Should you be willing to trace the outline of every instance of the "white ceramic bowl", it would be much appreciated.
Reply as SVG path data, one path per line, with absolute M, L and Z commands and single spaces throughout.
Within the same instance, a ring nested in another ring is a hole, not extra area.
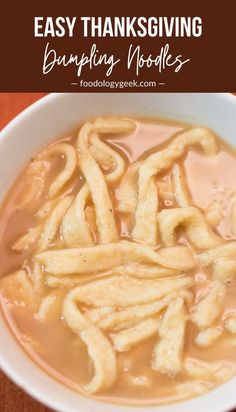
M 11 122 L 0 134 L 0 174 L 1 178 L 0 193 L 0 202 L 20 170 L 30 157 L 51 140 L 73 129 L 81 120 L 98 114 L 156 116 L 176 119 L 208 126 L 230 143 L 236 146 L 236 98 L 229 94 L 182 93 L 152 94 L 118 94 L 114 93 L 102 94 L 53 94 L 46 97 L 31 106 Z M 141 409 L 137 407 L 118 406 L 97 401 L 84 397 L 67 388 L 49 376 L 34 363 L 30 359 L 21 348 L 6 325 L 5 321 L 0 314 L 0 367 L 14 382 L 35 398 L 57 411 L 66 412 L 119 412 L 131 412 Z M 142 412 L 210 412 L 224 412 L 236 406 L 236 377 L 214 391 L 199 397 L 184 402 L 158 407 L 141 407 Z

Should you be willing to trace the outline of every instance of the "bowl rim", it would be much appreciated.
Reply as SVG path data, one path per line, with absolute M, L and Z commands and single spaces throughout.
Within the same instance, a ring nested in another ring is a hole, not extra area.
M 75 412 L 70 406 L 66 409 L 61 405 L 59 400 L 49 396 L 35 387 L 18 369 L 9 364 L 8 360 L 0 349 L 0 368 L 12 382 L 18 386 L 31 397 L 40 403 L 50 408 L 59 412 Z M 10 121 L 0 132 L 0 139 L 3 140 L 7 139 L 12 130 L 17 128 L 20 123 L 28 118 L 36 111 L 45 105 L 50 104 L 66 95 L 71 95 L 72 93 L 49 93 L 27 107 Z M 98 402 L 106 407 L 106 405 L 113 408 L 114 412 L 124 409 L 129 408 L 130 411 L 139 410 L 147 408 L 151 411 L 157 411 L 165 406 L 168 407 L 168 411 L 175 411 L 173 407 L 177 405 L 180 405 L 178 412 L 181 411 L 181 405 L 185 404 L 185 409 L 188 403 L 190 409 L 193 401 L 202 398 L 206 395 L 202 395 L 195 398 L 184 400 L 179 402 L 161 405 L 141 406 L 130 406 L 113 404 L 104 402 L 91 398 L 87 398 L 93 401 L 94 405 L 94 411 L 96 408 L 96 402 Z M 174 94 L 183 95 L 188 94 L 214 95 L 218 97 L 223 98 L 234 104 L 236 109 L 236 96 L 230 93 L 171 93 L 162 93 L 165 94 Z M 223 412 L 231 409 L 236 406 L 236 399 L 229 398 L 223 400 L 223 405 L 219 405 L 213 412 Z M 206 394 L 207 395 L 214 393 L 219 388 L 223 389 L 227 382 L 218 388 Z M 99 93 L 74 93 L 73 94 L 84 95 L 93 95 Z M 47 373 L 32 361 L 32 363 L 44 373 L 48 375 Z M 154 94 L 156 93 L 138 93 L 141 95 Z M 126 95 L 131 93 L 116 93 Z M 19 343 L 17 343 L 19 350 L 21 349 Z M 3 315 L 6 325 L 8 328 L 4 315 Z M 84 408 L 79 410 L 84 412 L 85 412 Z M 101 93 L 104 95 L 112 93 Z M 26 356 L 31 360 L 31 359 L 27 354 Z M 55 379 L 51 377 L 54 382 Z
M 61 97 L 68 95 L 81 95 L 79 96 L 88 95 L 95 95 L 100 94 L 97 92 L 79 93 L 61 92 L 56 93 L 49 93 L 41 97 L 36 101 L 31 104 L 25 108 L 7 123 L 0 131 L 0 135 L 1 139 L 5 137 L 5 133 L 9 133 L 13 127 L 17 127 L 18 123 L 19 123 L 27 118 L 35 111 Z M 157 94 L 170 95 L 176 94 L 181 95 L 213 95 L 217 96 L 221 98 L 223 97 L 227 100 L 235 103 L 236 96 L 231 93 L 226 92 L 206 93 L 202 92 L 198 93 L 184 92 L 168 92 L 166 93 L 159 93 Z M 100 93 L 103 95 L 128 95 L 132 94 L 137 95 L 137 94 L 142 95 L 153 95 L 156 93 L 147 93 L 143 92 L 137 93 L 106 93 Z

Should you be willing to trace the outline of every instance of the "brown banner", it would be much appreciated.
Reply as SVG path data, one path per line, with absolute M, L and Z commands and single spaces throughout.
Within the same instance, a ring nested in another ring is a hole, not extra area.
M 221 4 L 204 1 L 191 2 L 171 1 L 155 2 L 155 6 L 144 2 L 137 4 L 117 4 L 117 10 L 113 9 L 113 3 L 88 5 L 76 2 L 74 6 L 70 3 L 61 5 L 49 3 L 46 7 L 41 3 L 22 2 L 5 4 L 0 16 L 1 62 L 0 91 L 13 92 L 45 91 L 94 92 L 123 92 L 212 91 L 229 91 L 236 90 L 236 62 L 234 46 L 236 21 L 233 0 Z

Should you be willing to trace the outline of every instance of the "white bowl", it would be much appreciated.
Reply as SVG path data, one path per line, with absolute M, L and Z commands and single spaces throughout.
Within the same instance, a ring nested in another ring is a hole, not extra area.
M 181 93 L 151 94 L 147 93 L 127 94 L 106 93 L 102 94 L 97 93 L 73 94 L 52 94 L 42 99 L 28 108 L 10 123 L 0 134 L 0 174 L 2 178 L 0 188 L 0 201 L 1 201 L 23 165 L 49 141 L 75 128 L 79 122 L 87 117 L 104 114 L 119 115 L 154 116 L 172 118 L 198 124 L 204 125 L 211 128 L 231 144 L 236 146 L 236 98 L 229 94 Z M 65 412 L 92 412 L 132 412 L 140 407 L 121 406 L 109 404 L 87 398 L 69 389 L 49 376 L 42 370 L 26 355 L 13 336 L 0 313 L 0 367 L 12 380 L 32 396 L 41 402 L 55 410 Z M 182 402 L 159 407 L 155 406 L 142 407 L 142 412 L 156 411 L 161 412 L 221 412 L 226 411 L 236 406 L 236 394 L 235 389 L 236 377 L 225 384 L 207 394 Z

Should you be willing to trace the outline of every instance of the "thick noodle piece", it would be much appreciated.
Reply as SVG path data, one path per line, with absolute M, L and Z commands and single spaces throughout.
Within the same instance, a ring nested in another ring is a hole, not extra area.
M 108 272 L 108 274 L 115 275 L 126 275 L 137 278 L 150 279 L 152 279 L 179 275 L 180 274 L 180 270 L 176 270 L 162 267 L 158 265 L 146 265 L 138 263 L 133 263 L 122 266 L 117 266 L 112 269 Z
M 88 185 L 96 212 L 96 221 L 98 229 L 100 241 L 102 243 L 116 242 L 119 238 L 115 220 L 113 206 L 105 179 L 105 178 L 98 164 L 90 152 L 89 147 L 89 138 L 92 133 L 96 131 L 102 131 L 98 128 L 96 120 L 94 123 L 86 123 L 81 129 L 78 135 L 77 144 L 77 150 L 79 159 L 80 167 Z M 105 119 L 101 125 L 105 126 L 106 122 Z
M 88 276 L 86 276 L 85 280 L 83 276 L 78 276 L 75 275 L 71 276 L 60 277 L 54 276 L 47 276 L 45 280 L 45 282 L 48 287 L 55 288 L 59 288 L 70 287 L 70 288 L 78 284 L 80 284 L 88 280 Z
M 89 246 L 94 244 L 94 237 L 88 224 L 85 213 L 86 204 L 89 198 L 90 194 L 87 184 L 85 184 L 80 190 L 74 201 L 69 208 L 64 216 L 62 220 L 61 231 L 64 242 L 67 247 L 80 246 Z
M 148 221 L 154 222 L 157 214 L 157 209 L 158 203 L 157 198 L 154 202 L 155 197 L 154 190 L 154 177 L 161 172 L 170 168 L 174 161 L 181 157 L 187 148 L 197 144 L 202 148 L 203 152 L 207 155 L 213 155 L 217 153 L 217 145 L 214 137 L 208 130 L 200 128 L 194 128 L 179 134 L 166 148 L 151 155 L 143 162 L 139 169 L 138 186 L 138 198 L 137 207 L 135 213 L 135 223 L 132 234 L 133 238 L 138 241 L 145 243 L 152 242 L 149 244 L 153 245 L 156 238 L 157 230 L 157 224 L 147 227 L 145 227 L 147 212 L 147 206 L 148 208 Z M 157 197 L 157 191 L 155 191 L 156 195 Z
M 39 250 L 42 251 L 48 248 L 50 244 L 53 240 L 59 228 L 62 219 L 73 199 L 73 196 L 68 195 L 63 198 L 59 200 L 55 206 L 45 222 L 43 232 L 42 230 L 41 236 L 38 243 Z
M 96 220 L 100 241 L 102 243 L 116 242 L 119 238 L 114 216 L 114 212 L 113 207 L 105 178 L 98 164 L 90 152 L 89 147 L 91 134 L 96 133 L 127 133 L 132 132 L 135 128 L 135 122 L 126 119 L 112 118 L 99 118 L 92 122 L 87 122 L 80 130 L 77 141 L 77 149 L 81 170 L 85 178 L 88 185 L 96 212 Z
M 201 128 L 197 127 L 183 132 L 176 136 L 166 148 L 151 155 L 147 158 L 144 162 L 145 167 L 149 166 L 149 175 L 154 175 L 168 169 L 172 164 L 176 160 L 181 157 L 186 149 L 194 145 L 199 145 L 201 149 L 206 156 L 212 156 L 218 153 L 218 148 L 217 143 L 211 132 L 206 129 Z
M 223 308 L 223 303 L 225 296 L 226 289 L 223 283 L 217 280 L 211 282 L 209 291 L 200 301 L 196 303 L 192 310 L 191 319 L 200 329 L 204 329 L 212 326 L 217 319 L 220 315 Z
M 118 202 L 117 209 L 119 212 L 126 213 L 134 213 L 136 209 L 137 205 L 137 183 L 138 171 L 141 164 L 140 162 L 137 162 L 131 165 L 130 165 L 122 178 L 118 188 L 116 191 L 116 198 Z
M 43 322 L 44 321 L 48 321 L 48 315 L 50 311 L 55 303 L 56 299 L 57 299 L 55 295 L 48 295 L 43 299 L 39 308 L 36 314 L 34 315 L 35 319 L 36 319 Z
M 161 248 L 156 253 L 152 248 L 131 242 L 126 241 L 122 241 L 117 243 L 111 243 L 107 245 L 96 245 L 92 247 L 64 249 L 58 250 L 51 250 L 43 252 L 35 256 L 38 261 L 45 266 L 45 272 L 59 276 L 69 274 L 75 274 L 108 270 L 114 267 L 136 262 L 137 263 L 150 263 L 177 270 L 184 271 L 192 269 L 196 264 L 190 249 L 184 245 L 167 248 Z
M 218 226 L 223 218 L 223 203 L 219 201 L 214 201 L 206 208 L 204 212 L 206 220 L 207 220 L 208 224 L 209 224 L 213 227 L 214 227 Z
M 51 211 L 53 206 L 54 206 L 55 200 L 53 200 L 49 199 L 51 200 L 46 200 L 38 210 L 35 215 L 38 219 L 43 220 L 48 216 Z
M 97 307 L 108 306 L 123 307 L 141 304 L 154 301 L 176 290 L 190 287 L 193 283 L 191 277 L 183 277 L 159 280 L 142 280 L 124 276 L 115 276 L 98 280 L 79 286 L 74 290 L 77 301 L 85 304 Z
M 107 169 L 109 171 L 105 175 L 106 181 L 112 183 L 117 182 L 121 177 L 124 173 L 125 169 L 125 163 L 123 158 L 114 150 L 102 141 L 101 141 L 96 133 L 93 133 L 90 138 L 91 146 L 90 150 L 93 156 L 101 167 L 105 170 Z
M 93 131 L 96 133 L 108 134 L 119 133 L 129 133 L 127 134 L 134 132 L 136 125 L 135 121 L 127 118 L 115 117 L 98 117 L 92 123 L 93 127 Z
M 65 165 L 63 169 L 50 186 L 48 192 L 48 197 L 51 198 L 55 197 L 60 191 L 66 183 L 70 180 L 76 169 L 77 165 L 77 159 L 76 152 L 72 145 L 65 143 L 60 143 L 54 146 L 53 146 L 47 151 L 42 153 L 42 157 L 46 157 L 50 156 L 59 155 L 63 156 L 65 159 Z
M 135 213 L 135 225 L 132 231 L 132 239 L 138 242 L 144 243 L 151 246 L 156 246 L 158 238 L 157 214 L 158 206 L 158 189 L 154 177 L 152 177 L 147 184 L 145 182 L 145 190 L 142 190 L 142 202 L 139 202 L 138 206 Z
M 129 328 L 145 319 L 155 315 L 165 308 L 170 302 L 173 296 L 176 297 L 179 292 L 173 292 L 154 302 L 143 304 L 131 306 L 125 309 L 115 310 L 117 309 L 113 307 L 111 311 L 106 314 L 100 312 L 101 308 L 90 309 L 88 312 L 88 316 L 93 318 L 99 328 L 105 331 L 114 332 Z
M 89 122 L 82 127 L 79 133 L 77 141 L 77 149 L 81 170 L 88 184 L 96 213 L 96 221 L 101 243 L 108 243 L 118 241 L 119 238 L 114 216 L 113 206 L 111 201 L 109 192 L 106 184 L 106 180 L 98 164 L 90 152 L 89 147 L 91 135 L 95 133 L 129 133 L 135 130 L 135 124 L 132 120 L 117 118 L 98 118 L 93 123 Z M 114 174 L 112 178 L 110 175 L 110 179 L 114 179 Z
M 183 169 L 179 164 L 175 163 L 173 166 L 172 171 L 172 178 L 174 195 L 179 207 L 185 208 L 191 205 L 191 201 L 189 192 L 186 183 L 186 177 Z
M 183 298 L 178 298 L 170 303 L 164 315 L 159 329 L 159 333 L 161 340 L 159 341 L 154 349 L 152 367 L 155 371 L 173 376 L 182 371 L 183 365 L 182 355 L 183 351 L 185 336 L 186 317 L 184 301 Z
M 32 272 L 32 276 L 34 291 L 40 294 L 43 292 L 44 286 L 44 275 L 42 271 L 41 265 L 36 261 L 34 261 Z
M 161 211 L 158 215 L 159 227 L 161 237 L 165 245 L 172 245 L 176 243 L 175 231 L 178 227 L 182 227 L 188 238 L 193 245 L 198 249 L 209 249 L 214 247 L 222 243 L 222 239 L 212 231 L 212 229 L 207 223 L 203 215 L 197 208 L 193 207 L 189 207 L 185 208 L 181 208 L 165 209 Z
M 207 266 L 213 263 L 217 258 L 226 257 L 235 258 L 236 256 L 236 241 L 228 241 L 228 242 L 220 246 L 215 247 L 208 251 L 203 252 L 197 256 L 200 262 L 200 263 Z
M 85 217 L 89 226 L 90 230 L 94 233 L 95 236 L 97 230 L 96 221 L 96 216 L 95 209 L 93 205 L 88 205 L 90 206 L 86 206 L 85 211 Z
M 78 334 L 82 341 L 86 344 L 89 355 L 93 362 L 94 368 L 94 376 L 90 382 L 85 388 L 88 392 L 93 393 L 106 389 L 112 386 L 116 379 L 117 374 L 116 355 L 114 350 L 109 340 L 77 307 L 77 288 L 68 293 L 63 304 L 63 316 L 68 325 L 74 332 Z
M 236 260 L 232 258 L 226 257 L 220 257 L 214 261 L 212 266 L 214 278 L 220 280 L 224 282 L 233 281 L 236 277 Z
M 49 275 L 45 278 L 47 286 L 52 287 L 62 287 L 67 286 L 71 287 L 75 285 L 84 283 L 95 279 L 100 278 L 116 275 L 125 275 L 130 276 L 135 278 L 146 279 L 155 279 L 179 275 L 182 274 L 180 270 L 169 269 L 156 265 L 151 266 L 138 264 L 133 264 L 122 266 L 118 266 L 106 272 L 99 272 L 95 274 L 90 273 L 85 275 L 69 275 L 61 277 L 62 276 Z
M 196 261 L 195 261 L 192 253 L 188 247 L 187 247 L 179 244 L 179 245 L 167 247 L 163 247 L 159 249 L 158 250 L 158 255 L 163 258 L 163 267 L 164 266 L 174 269 L 178 270 L 187 271 L 195 267 L 196 265 Z M 169 264 L 168 262 L 169 259 Z
M 199 346 L 203 347 L 207 347 L 214 343 L 222 334 L 223 330 L 222 327 L 218 326 L 214 327 L 211 327 L 203 330 L 199 332 L 195 339 L 196 344 Z
M 225 326 L 227 330 L 234 334 L 236 334 L 236 313 L 235 313 L 228 315 L 225 321 Z
M 114 331 L 118 331 L 128 327 L 149 317 L 157 314 L 170 304 L 172 300 L 174 300 L 179 297 L 183 298 L 188 304 L 192 299 L 192 293 L 185 289 L 189 286 L 186 285 L 182 288 L 178 289 L 153 302 L 134 306 L 131 306 L 126 309 L 120 310 L 113 313 L 110 313 L 105 316 L 101 316 L 97 313 L 97 317 L 100 317 L 98 324 L 99 327 L 104 330 Z M 95 312 L 98 309 L 94 309 Z
M 114 334 L 114 333 L 109 335 L 113 343 L 114 347 L 117 352 L 124 352 L 129 350 L 133 347 L 149 338 L 153 335 L 157 333 L 159 324 L 160 323 L 159 319 L 153 318 L 148 318 L 138 323 L 132 327 L 121 331 Z
M 86 283 L 102 277 L 107 276 L 107 274 L 101 274 L 99 273 L 94 275 L 90 274 L 88 274 L 82 275 L 84 274 L 76 275 L 69 275 L 61 277 L 53 275 L 48 275 L 45 280 L 48 287 L 57 288 L 70 287 L 70 288 L 76 285 Z
M 104 306 L 102 307 L 90 309 L 86 311 L 86 316 L 94 323 L 96 323 L 107 315 L 110 314 L 114 313 L 114 307 L 110 306 Z

